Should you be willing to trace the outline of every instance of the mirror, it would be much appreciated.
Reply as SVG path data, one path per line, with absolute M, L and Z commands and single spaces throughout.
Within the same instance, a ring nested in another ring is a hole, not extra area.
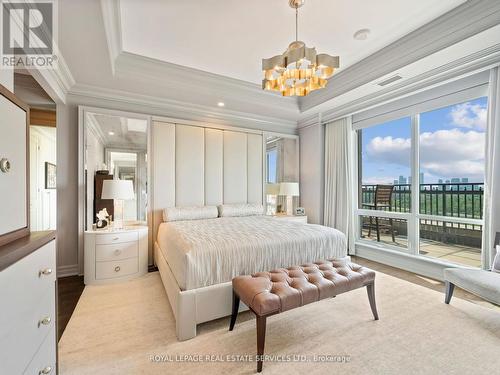
M 299 204 L 299 146 L 298 137 L 294 136 L 290 136 L 267 134 L 265 137 L 266 146 L 265 150 L 266 176 L 266 215 L 287 214 L 294 214 L 294 210 Z M 293 183 L 291 184 L 282 184 L 284 183 Z
M 113 220 L 123 220 L 123 224 L 145 224 L 147 220 L 148 190 L 147 182 L 148 134 L 148 120 L 144 118 L 137 118 L 90 112 L 85 112 L 85 148 L 84 152 L 85 172 L 85 230 L 92 229 L 93 225 L 99 227 L 109 223 L 99 223 L 97 215 L 104 207 Z M 117 203 L 118 199 L 102 199 L 104 181 L 117 179 L 127 181 L 133 188 L 130 198 L 122 201 L 118 209 Z

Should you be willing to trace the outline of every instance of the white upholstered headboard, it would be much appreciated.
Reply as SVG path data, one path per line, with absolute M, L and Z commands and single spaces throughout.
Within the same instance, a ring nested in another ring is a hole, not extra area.
M 206 127 L 185 125 L 154 121 L 152 131 L 152 171 L 153 185 L 152 194 L 154 238 L 156 241 L 156 231 L 162 220 L 162 210 L 167 207 L 177 206 L 210 205 L 237 203 L 263 203 L 263 176 L 264 172 L 263 155 L 263 134 L 234 130 L 224 130 Z

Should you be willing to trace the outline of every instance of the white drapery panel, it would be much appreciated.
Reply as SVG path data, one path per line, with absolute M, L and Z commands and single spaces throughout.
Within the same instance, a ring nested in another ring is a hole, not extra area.
M 495 234 L 500 231 L 500 69 L 497 67 L 490 70 L 490 76 L 488 106 L 488 116 L 486 136 L 485 184 L 484 193 L 484 210 L 485 224 L 483 230 L 483 268 L 490 269 L 494 257 L 495 251 L 494 247 L 495 243 Z
M 354 250 L 354 245 L 352 242 L 353 235 L 351 198 L 352 196 L 353 183 L 350 163 L 352 151 L 352 121 L 351 117 L 347 117 L 332 122 L 325 125 L 325 187 L 324 192 L 325 196 L 324 211 L 324 225 L 332 227 L 337 229 L 344 233 L 349 240 L 348 243 L 351 254 Z

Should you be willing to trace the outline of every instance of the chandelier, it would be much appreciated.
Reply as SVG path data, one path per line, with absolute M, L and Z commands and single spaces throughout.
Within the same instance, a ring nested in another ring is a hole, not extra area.
M 295 41 L 291 43 L 283 54 L 272 57 L 268 59 L 262 59 L 262 69 L 264 73 L 264 78 L 262 82 L 262 88 L 265 90 L 280 91 L 283 96 L 306 96 L 312 91 L 326 87 L 329 78 L 333 75 L 335 68 L 339 68 L 339 57 L 326 54 L 317 54 L 316 49 L 307 47 L 304 42 L 298 40 L 298 9 L 303 5 L 305 0 L 289 0 L 289 6 L 295 9 L 296 17 L 296 36 Z

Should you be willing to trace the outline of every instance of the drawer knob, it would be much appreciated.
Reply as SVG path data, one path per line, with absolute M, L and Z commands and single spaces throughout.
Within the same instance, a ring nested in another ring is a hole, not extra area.
M 47 316 L 48 317 L 45 317 L 39 321 L 38 326 L 39 328 L 42 325 L 49 325 L 51 322 L 51 318 Z
M 0 161 L 0 170 L 5 173 L 7 173 L 9 172 L 11 168 L 11 164 L 9 160 L 5 158 L 2 158 Z
M 44 269 L 43 269 L 39 271 L 39 277 L 43 276 L 47 276 L 52 274 L 52 269 L 48 268 Z
M 52 367 L 50 366 L 48 366 L 43 369 L 39 371 L 39 375 L 46 375 L 51 373 L 52 371 Z
M 116 271 L 114 272 L 119 272 L 121 270 L 120 266 L 116 266 L 114 270 Z
M 123 250 L 117 249 L 114 251 L 115 255 L 119 256 L 117 255 L 119 255 L 123 252 L 121 251 Z
M 119 240 L 119 237 L 115 237 L 114 236 L 113 241 Z

